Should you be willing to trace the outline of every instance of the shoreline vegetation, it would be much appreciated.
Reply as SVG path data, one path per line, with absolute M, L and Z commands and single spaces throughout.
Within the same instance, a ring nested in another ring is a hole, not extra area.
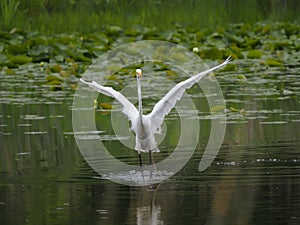
M 54 90 L 60 90 L 65 86 L 75 86 L 81 76 L 94 59 L 116 46 L 130 42 L 141 40 L 162 40 L 182 45 L 191 50 L 197 47 L 197 53 L 202 59 L 220 62 L 231 55 L 235 61 L 223 69 L 225 71 L 236 71 L 240 74 L 244 73 L 242 64 L 250 61 L 256 70 L 266 70 L 272 67 L 282 70 L 292 67 L 298 67 L 300 62 L 300 28 L 297 13 L 300 6 L 300 1 L 281 1 L 277 0 L 251 1 L 223 1 L 219 0 L 209 1 L 138 1 L 98 0 L 82 1 L 68 0 L 64 1 L 5 0 L 1 1 L 0 57 L 0 75 L 16 75 L 23 65 L 31 65 L 40 73 L 45 74 L 45 82 Z M 217 9 L 205 13 L 205 7 Z M 193 11 L 189 12 L 186 7 L 193 7 Z M 268 11 L 265 11 L 268 6 L 274 7 Z M 247 79 L 243 75 L 239 75 L 241 79 Z M 166 65 L 166 74 L 169 69 Z M 243 60 L 237 65 L 238 60 Z
M 198 29 L 209 28 L 222 26 L 232 23 L 254 23 L 258 21 L 300 22 L 299 14 L 300 8 L 300 2 L 296 0 L 251 0 L 247 1 L 241 0 L 177 0 L 173 1 L 167 0 L 130 0 L 126 1 L 120 0 L 54 0 L 2 0 L 0 4 L 0 24 L 1 30 L 10 30 L 14 28 L 29 31 L 38 31 L 46 34 L 55 33 L 78 32 L 85 33 L 96 32 L 109 26 L 118 26 L 124 29 L 130 28 L 134 26 L 163 29 L 169 29 L 179 27 Z

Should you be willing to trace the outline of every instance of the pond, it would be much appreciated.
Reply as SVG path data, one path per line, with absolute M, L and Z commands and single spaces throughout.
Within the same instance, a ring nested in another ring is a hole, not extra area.
M 49 73 L 45 64 L 31 62 L 15 67 L 5 67 L 1 70 L 0 79 L 0 216 L 1 224 L 208 224 L 299 224 L 300 196 L 300 76 L 300 64 L 299 49 L 291 49 L 281 42 L 273 43 L 261 40 L 264 44 L 276 49 L 265 58 L 260 54 L 268 54 L 266 49 L 258 51 L 243 50 L 245 57 L 236 56 L 232 62 L 236 67 L 214 72 L 225 99 L 226 131 L 222 145 L 216 158 L 206 170 L 199 172 L 198 168 L 207 142 L 211 121 L 215 119 L 206 108 L 207 103 L 199 88 L 193 88 L 187 92 L 199 109 L 196 116 L 201 128 L 196 149 L 191 159 L 178 173 L 161 183 L 148 186 L 128 186 L 115 183 L 96 173 L 83 158 L 76 143 L 72 123 L 73 100 L 75 95 L 73 86 L 79 80 L 59 82 L 59 86 L 47 83 L 45 76 Z M 111 117 L 113 110 L 101 108 L 101 103 L 112 104 L 113 100 L 103 96 L 98 96 L 98 109 L 94 110 L 95 119 L 103 132 L 90 133 L 88 139 L 96 135 L 102 137 L 113 155 L 123 162 L 134 165 L 138 165 L 137 153 L 120 144 L 111 130 Z M 177 143 L 178 115 L 176 111 L 172 111 L 166 118 L 165 125 L 170 131 L 160 145 L 161 153 L 155 154 L 154 158 L 159 161 L 166 157 Z M 160 97 L 155 88 L 145 89 L 145 107 L 148 111 Z M 125 82 L 135 84 L 135 78 L 118 74 L 108 83 L 119 90 Z M 152 70 L 151 77 L 165 76 L 173 71 L 150 64 L 147 69 Z M 216 65 L 216 55 L 203 50 L 202 54 L 211 57 L 207 62 L 210 66 Z M 169 79 L 177 83 L 188 77 L 178 72 Z M 216 40 L 218 48 L 222 48 L 220 39 L 221 35 L 215 33 L 205 40 Z M 153 87 L 165 88 L 161 82 L 152 79 Z M 274 53 L 284 60 L 274 61 Z M 49 65 L 55 73 L 50 59 Z M 299 40 L 299 35 L 292 38 Z M 146 164 L 147 157 L 142 157 Z

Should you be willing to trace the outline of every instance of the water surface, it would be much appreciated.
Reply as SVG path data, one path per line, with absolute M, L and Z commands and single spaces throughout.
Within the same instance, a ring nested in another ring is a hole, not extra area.
M 17 75 L 1 75 L 0 80 L 0 208 L 0 224 L 226 224 L 299 224 L 300 198 L 299 192 L 300 188 L 300 97 L 299 66 L 294 66 L 282 71 L 273 68 L 263 74 L 254 71 L 245 73 L 247 80 L 241 81 L 234 72 L 224 72 L 217 75 L 226 100 L 227 127 L 223 144 L 216 158 L 207 170 L 199 172 L 198 167 L 208 138 L 212 117 L 205 109 L 205 98 L 197 88 L 189 92 L 197 105 L 201 106 L 198 117 L 201 126 L 200 139 L 193 157 L 179 173 L 162 183 L 144 187 L 131 187 L 113 183 L 93 171 L 81 156 L 76 144 L 72 127 L 72 108 L 74 91 L 66 87 L 63 91 L 49 92 L 49 86 L 45 85 L 42 77 L 30 80 L 25 72 Z M 124 162 L 134 165 L 138 165 L 137 153 L 122 146 L 111 131 L 110 113 L 104 113 L 105 110 L 95 110 L 95 117 L 105 131 L 82 134 L 82 138 L 103 137 L 106 145 L 116 157 Z M 169 133 L 161 144 L 161 153 L 154 158 L 159 161 L 167 156 L 176 144 L 178 114 L 173 111 L 166 119 Z M 149 99 L 144 102 L 146 108 L 150 108 L 157 99 Z M 147 163 L 147 156 L 143 156 L 143 160 Z

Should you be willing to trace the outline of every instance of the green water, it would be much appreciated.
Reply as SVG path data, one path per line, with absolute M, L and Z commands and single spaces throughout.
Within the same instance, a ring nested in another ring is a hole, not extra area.
M 201 224 L 299 224 L 300 198 L 299 194 L 300 182 L 299 176 L 300 164 L 299 152 L 300 142 L 300 109 L 299 66 L 296 65 L 281 75 L 274 70 L 264 77 L 263 83 L 259 74 L 250 73 L 244 74 L 250 78 L 246 83 L 241 83 L 233 72 L 222 73 L 218 77 L 228 105 L 232 105 L 240 109 L 245 109 L 245 113 L 228 112 L 227 128 L 223 144 L 217 157 L 210 167 L 201 174 L 197 169 L 205 146 L 211 118 L 205 114 L 199 117 L 201 124 L 200 141 L 191 160 L 179 173 L 162 183 L 151 187 L 130 187 L 116 184 L 104 179 L 92 170 L 84 161 L 77 148 L 72 130 L 71 113 L 74 92 L 70 90 L 49 93 L 48 86 L 41 86 L 38 78 L 26 87 L 23 83 L 27 75 L 1 77 L 1 112 L 0 117 L 1 125 L 0 142 L 1 152 L 0 219 L 2 224 L 149 224 L 151 220 L 155 224 Z M 121 160 L 134 164 L 138 164 L 136 152 L 124 148 L 116 141 L 111 141 L 109 147 L 117 146 L 121 155 Z M 105 122 L 110 115 L 95 113 L 108 129 L 110 124 Z M 176 113 L 172 113 L 165 121 L 172 127 Z M 168 141 L 161 145 L 161 157 L 167 153 Z M 279 81 L 283 83 L 289 92 L 276 89 Z M 194 94 L 193 99 L 197 102 L 201 95 Z

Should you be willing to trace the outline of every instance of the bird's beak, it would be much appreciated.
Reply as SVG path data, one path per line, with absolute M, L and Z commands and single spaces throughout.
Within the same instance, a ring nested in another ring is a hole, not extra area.
M 142 70 L 140 69 L 136 69 L 136 74 L 140 79 L 142 76 Z

